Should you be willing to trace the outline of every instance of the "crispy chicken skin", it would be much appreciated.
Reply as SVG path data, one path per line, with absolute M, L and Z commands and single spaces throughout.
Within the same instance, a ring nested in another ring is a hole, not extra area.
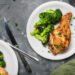
M 1 66 L 0 68 L 0 75 L 8 75 L 7 71 L 3 68 Z
M 70 12 L 68 13 L 63 16 L 62 17 L 60 23 L 56 29 L 54 30 L 50 36 L 49 41 L 50 46 L 49 47 L 53 54 L 56 55 L 65 51 L 67 51 L 65 50 L 69 47 L 71 35 L 70 24 L 71 19 L 72 17 L 72 13 Z

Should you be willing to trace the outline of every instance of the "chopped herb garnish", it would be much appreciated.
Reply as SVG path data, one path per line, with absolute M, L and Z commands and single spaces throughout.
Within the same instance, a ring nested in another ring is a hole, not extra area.
M 57 48 L 60 48 L 61 45 L 59 43 L 58 45 L 53 45 Z
M 75 17 L 72 18 L 75 19 Z
M 50 53 L 50 51 L 47 52 Z
M 59 36 L 61 36 L 61 33 L 58 33 Z

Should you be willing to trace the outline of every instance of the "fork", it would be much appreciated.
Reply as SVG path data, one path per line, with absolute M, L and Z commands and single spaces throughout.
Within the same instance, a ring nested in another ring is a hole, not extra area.
M 5 36 L 4 36 L 0 33 L 1 34 L 0 38 L 4 41 L 11 47 L 15 49 L 17 51 L 22 53 L 20 54 L 22 54 L 26 57 L 30 58 L 38 62 L 39 62 L 39 59 L 31 55 L 30 55 L 22 50 L 18 48 L 15 46 L 14 46 L 8 42 Z

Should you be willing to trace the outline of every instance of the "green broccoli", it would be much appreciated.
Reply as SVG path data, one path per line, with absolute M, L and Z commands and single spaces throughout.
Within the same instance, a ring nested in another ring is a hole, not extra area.
M 40 40 L 43 44 L 48 42 L 49 38 L 49 33 L 53 31 L 54 29 L 53 23 L 54 24 L 55 24 L 59 22 L 62 16 L 62 13 L 60 9 L 53 10 L 49 9 L 50 10 L 46 10 L 46 11 L 39 14 L 40 21 L 39 19 L 39 21 L 35 23 L 34 28 L 35 28 L 31 33 L 31 35 L 35 36 L 38 40 Z
M 40 35 L 43 36 L 50 32 L 52 32 L 54 30 L 54 26 L 50 24 L 50 25 L 47 26 Z
M 47 19 L 48 21 L 52 19 L 52 16 L 56 15 L 55 14 L 55 10 L 49 9 L 51 10 L 46 10 L 46 11 L 39 14 L 40 19 Z
M 62 13 L 60 9 L 56 9 L 55 12 L 56 13 L 55 20 L 56 20 L 55 23 L 59 22 L 62 16 Z
M 2 52 L 0 52 L 0 60 L 3 60 L 4 58 L 4 56 Z
M 50 9 L 45 11 L 48 13 L 53 14 L 55 13 L 55 10 Z
M 39 14 L 39 16 L 41 20 L 44 19 L 48 21 L 49 21 L 51 17 L 49 16 L 51 16 L 50 13 L 46 12 L 43 12 Z
M 51 10 L 48 10 L 39 14 L 40 19 L 47 19 L 48 22 L 49 20 L 51 24 L 55 24 L 60 21 L 61 17 L 62 17 L 62 13 L 60 9 L 53 10 L 49 9 Z
M 39 34 L 40 33 L 39 29 L 34 29 L 31 33 L 31 35 Z
M 49 19 L 44 18 L 46 19 L 41 19 L 37 22 L 36 22 L 34 26 L 35 28 L 46 27 L 48 23 L 49 25 L 50 23 L 51 22 L 47 20 Z
M 54 24 L 58 23 L 60 20 L 62 16 L 62 11 L 61 13 L 60 9 L 56 9 L 54 15 L 52 16 L 51 23 Z
M 5 68 L 6 64 L 4 60 L 3 60 L 1 61 L 0 62 L 0 67 L 1 67 Z
M 49 34 L 47 34 L 43 36 L 42 36 L 38 34 L 36 34 L 35 37 L 36 38 L 42 42 L 43 44 L 48 42 L 48 40 Z

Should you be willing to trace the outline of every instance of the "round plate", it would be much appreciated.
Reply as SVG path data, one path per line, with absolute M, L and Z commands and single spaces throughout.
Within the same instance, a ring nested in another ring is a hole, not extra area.
M 18 73 L 18 61 L 14 51 L 12 49 L 8 44 L 1 40 L 0 41 L 0 50 L 4 55 L 4 59 L 6 63 L 6 68 L 5 68 L 9 75 L 17 75 Z
M 41 56 L 48 59 L 55 60 L 59 60 L 67 58 L 71 56 L 75 53 L 75 49 L 74 51 L 75 47 L 74 48 L 75 43 L 75 37 L 74 39 L 75 35 L 74 37 L 75 33 L 74 35 L 75 31 L 75 28 L 73 26 L 75 26 L 75 21 L 73 18 L 71 22 L 72 24 L 74 25 L 69 27 L 71 27 L 71 32 L 74 34 L 71 34 L 71 42 L 69 47 L 67 51 L 67 52 L 60 54 L 59 54 L 55 56 L 51 53 L 48 53 L 49 50 L 48 47 L 44 47 L 39 40 L 38 40 L 33 36 L 30 35 L 30 32 L 34 29 L 34 25 L 39 19 L 39 15 L 38 17 L 39 13 L 40 13 L 46 10 L 51 9 L 60 9 L 62 11 L 63 15 L 68 12 L 72 12 L 74 18 L 75 14 L 75 8 L 68 4 L 63 2 L 55 1 L 50 2 L 52 1 L 45 3 L 41 5 L 33 11 L 29 19 L 27 24 L 27 28 L 26 33 L 27 31 L 27 37 L 30 44 L 34 51 L 40 55 Z

